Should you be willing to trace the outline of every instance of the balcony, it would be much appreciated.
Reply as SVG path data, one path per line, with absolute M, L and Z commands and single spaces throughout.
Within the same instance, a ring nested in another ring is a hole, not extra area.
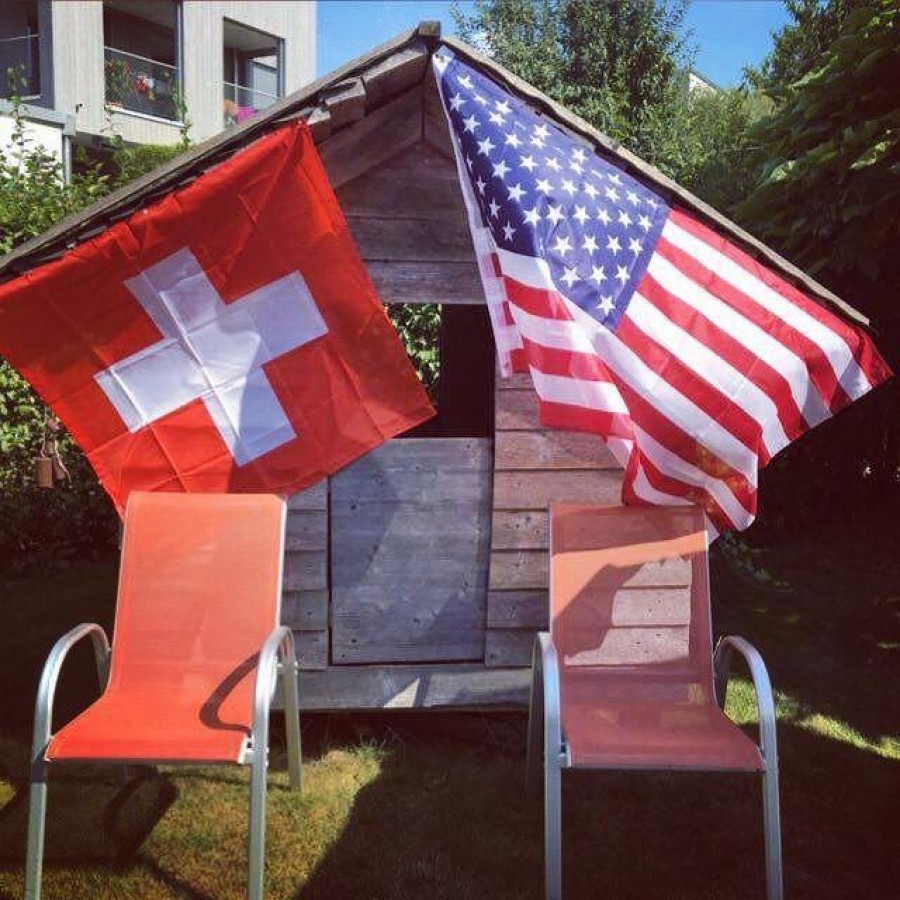
M 227 127 L 241 122 L 269 106 L 278 98 L 276 94 L 230 82 L 224 82 L 224 100 L 223 109 L 224 125 Z
M 40 96 L 39 35 L 34 33 L 10 37 L 0 38 L 0 99 L 16 95 L 26 101 Z
M 132 53 L 105 46 L 105 96 L 107 106 L 174 122 L 180 121 L 178 85 L 178 72 L 176 67 Z

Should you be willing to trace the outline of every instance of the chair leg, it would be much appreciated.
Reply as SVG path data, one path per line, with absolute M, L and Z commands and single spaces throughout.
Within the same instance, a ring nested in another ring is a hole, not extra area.
M 268 727 L 263 729 L 262 739 L 254 747 L 251 771 L 249 841 L 248 852 L 249 877 L 248 894 L 249 900 L 262 900 L 263 896 L 265 864 L 266 794 L 267 781 Z
M 292 661 L 284 664 L 282 679 L 282 688 L 284 699 L 284 710 L 290 786 L 295 790 L 302 790 L 302 759 L 301 736 L 299 722 L 298 676 L 296 663 Z
M 47 799 L 47 766 L 42 753 L 32 761 L 32 773 L 30 787 L 25 882 L 25 900 L 40 900 L 44 848 Z
M 764 831 L 767 892 L 767 900 L 783 900 L 782 850 L 778 774 L 777 767 L 767 767 L 763 774 Z
M 561 900 L 562 893 L 561 874 L 561 770 L 557 752 L 551 756 L 551 749 L 546 747 L 544 760 L 545 772 L 545 872 L 546 900 Z
M 543 694 L 543 686 L 539 671 L 534 671 L 532 682 L 527 731 L 526 764 L 526 790 L 530 792 L 537 790 L 540 784 L 540 772 L 542 753 L 542 742 L 544 725 Z

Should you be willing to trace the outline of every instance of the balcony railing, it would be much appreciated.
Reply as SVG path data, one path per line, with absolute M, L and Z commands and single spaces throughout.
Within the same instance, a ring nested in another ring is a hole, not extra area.
M 105 47 L 105 87 L 106 105 L 177 122 L 180 118 L 178 106 L 178 68 L 142 56 L 113 48 Z
M 272 104 L 278 97 L 274 94 L 233 83 L 224 82 L 224 122 L 226 126 L 233 125 L 246 119 Z
M 0 97 L 6 98 L 12 95 L 17 95 L 24 99 L 33 99 L 41 94 L 39 62 L 39 37 L 36 33 L 0 39 Z

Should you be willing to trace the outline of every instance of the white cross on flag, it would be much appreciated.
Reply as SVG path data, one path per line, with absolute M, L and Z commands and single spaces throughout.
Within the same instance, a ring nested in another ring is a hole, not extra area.
M 434 413 L 362 265 L 305 124 L 297 123 L 265 137 L 192 183 L 52 262 L 0 287 L 0 351 L 33 385 L 78 440 L 120 510 L 130 490 L 241 491 L 291 492 L 309 485 Z
M 230 304 L 225 304 L 192 253 L 186 249 L 175 252 L 125 284 L 163 335 L 160 340 L 95 375 L 97 381 L 132 433 L 197 399 L 202 399 L 214 424 L 238 465 L 243 465 L 297 436 L 262 366 L 326 334 L 328 329 L 300 272 L 293 272 Z

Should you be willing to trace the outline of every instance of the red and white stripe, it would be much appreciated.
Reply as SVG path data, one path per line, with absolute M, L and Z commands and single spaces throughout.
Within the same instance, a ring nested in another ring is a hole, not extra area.
M 601 437 L 620 437 L 619 459 L 626 453 L 625 499 L 654 503 L 701 502 L 718 528 L 745 528 L 754 520 L 758 469 L 795 438 L 890 375 L 868 336 L 837 318 L 683 212 L 673 210 L 646 273 L 615 332 L 604 327 L 557 291 L 545 261 L 495 249 L 493 255 L 502 277 L 509 318 L 520 338 L 521 352 L 511 357 L 515 369 L 531 371 L 541 403 L 551 405 L 553 424 L 583 430 L 587 414 Z
M 646 272 L 614 333 L 595 320 L 558 291 L 545 260 L 499 249 L 481 221 L 468 175 L 457 152 L 457 165 L 503 374 L 530 371 L 540 403 L 541 422 L 552 427 L 594 432 L 604 439 L 625 469 L 623 495 L 626 502 L 703 505 L 716 529 L 747 528 L 755 517 L 759 469 L 790 442 L 890 376 L 890 372 L 865 332 L 843 321 L 683 210 L 671 210 Z

